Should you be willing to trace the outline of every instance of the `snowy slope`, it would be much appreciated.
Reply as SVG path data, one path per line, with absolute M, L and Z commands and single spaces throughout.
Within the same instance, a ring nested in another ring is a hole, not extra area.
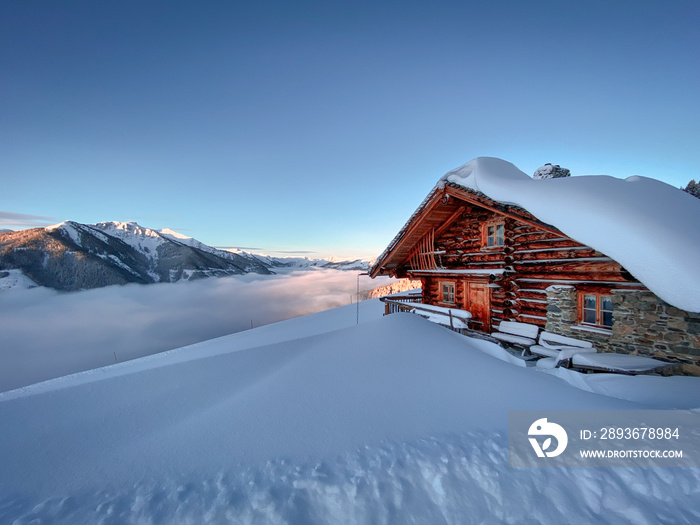
M 148 257 L 153 259 L 152 265 L 156 266 L 160 251 L 169 245 L 186 246 L 198 252 L 202 252 L 213 255 L 217 258 L 222 258 L 233 263 L 244 272 L 269 273 L 264 265 L 256 258 L 247 253 L 239 254 L 233 254 L 227 251 L 211 247 L 191 237 L 186 236 L 168 228 L 157 230 L 145 228 L 133 222 L 125 222 L 111 221 L 91 225 L 104 233 L 120 239 Z M 191 278 L 192 273 L 188 271 L 186 278 Z M 158 279 L 157 273 L 154 277 Z
M 261 263 L 276 273 L 280 270 L 287 270 L 292 271 L 302 269 L 333 269 L 355 271 L 366 271 L 370 265 L 370 260 L 357 259 L 353 260 L 346 260 L 333 257 L 326 259 L 288 256 L 284 257 L 274 256 L 264 253 L 253 253 L 237 248 L 228 248 L 226 252 L 249 259 L 257 264 Z M 186 236 L 171 229 L 167 228 L 157 231 L 163 237 L 178 241 L 201 250 L 219 254 L 222 250 L 211 247 L 191 237 Z
M 18 269 L 10 269 L 8 270 L 0 271 L 0 291 L 3 291 L 13 289 L 17 289 L 32 288 L 38 286 L 35 282 L 25 275 L 24 275 L 22 271 Z
M 315 314 L 112 367 L 71 376 L 0 395 L 0 418 L 5 429 L 0 435 L 0 522 L 18 522 L 193 523 L 408 523 L 569 523 L 695 523 L 699 518 L 700 471 L 696 469 L 512 469 L 507 466 L 506 443 L 507 410 L 517 409 L 620 409 L 647 406 L 581 391 L 556 377 L 506 363 L 478 350 L 481 345 L 410 314 L 398 314 L 335 330 L 326 327 L 333 314 Z M 699 399 L 696 384 L 691 397 Z
M 688 194 L 661 181 L 639 176 L 633 176 L 623 180 L 607 176 L 581 176 L 534 180 L 509 162 L 497 158 L 479 157 L 443 175 L 439 184 L 448 182 L 481 192 L 496 201 L 521 206 L 543 221 L 553 225 L 570 237 L 607 255 L 618 262 L 659 297 L 674 306 L 692 312 L 700 312 L 700 274 L 698 267 L 700 256 L 700 201 Z
M 260 273 L 259 269 L 261 265 L 272 271 L 282 268 L 295 269 L 317 268 L 347 270 L 367 270 L 369 266 L 369 261 L 361 260 L 337 260 L 332 257 L 328 259 L 317 259 L 306 257 L 278 257 L 253 253 L 238 249 L 222 250 L 207 245 L 194 238 L 185 235 L 168 228 L 157 230 L 144 228 L 133 222 L 126 223 L 113 221 L 92 225 L 109 234 L 118 236 L 138 249 L 145 243 L 145 253 L 153 253 L 154 247 L 149 247 L 148 243 L 155 242 L 155 248 L 166 240 L 185 245 L 204 252 L 238 262 L 242 260 L 248 261 L 248 266 L 243 269 L 248 272 Z
M 66 222 L 47 228 L 48 232 L 57 229 L 70 232 L 79 228 L 84 231 L 88 231 L 99 238 L 105 243 L 109 243 L 109 237 L 116 238 L 131 247 L 148 261 L 147 274 L 156 282 L 161 281 L 161 276 L 156 272 L 159 256 L 159 250 L 165 243 L 164 239 L 154 230 L 141 226 L 134 222 L 124 222 L 113 221 L 99 223 L 92 225 L 80 225 L 76 223 Z M 81 245 L 82 237 L 76 234 L 71 235 L 77 245 Z M 115 257 L 116 261 L 121 262 L 119 258 Z
M 157 230 L 158 235 L 166 239 L 186 245 L 199 250 L 232 260 L 247 260 L 249 265 L 245 267 L 246 271 L 260 273 L 257 269 L 261 266 L 271 270 L 271 266 L 260 258 L 247 252 L 238 250 L 234 251 L 218 249 L 207 245 L 193 238 L 180 233 L 168 228 Z

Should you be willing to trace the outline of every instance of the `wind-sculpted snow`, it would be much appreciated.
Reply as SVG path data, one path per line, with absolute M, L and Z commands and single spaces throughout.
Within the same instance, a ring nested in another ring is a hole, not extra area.
M 368 523 L 541 524 L 694 524 L 700 520 L 700 511 L 692 504 L 700 495 L 700 471 L 696 469 L 512 469 L 507 466 L 506 439 L 503 435 L 469 433 L 460 435 L 425 438 L 411 443 L 387 443 L 374 447 L 362 447 L 327 461 L 299 463 L 282 460 L 269 461 L 259 466 L 239 466 L 221 471 L 211 478 L 184 477 L 139 483 L 122 491 L 110 489 L 48 499 L 39 503 L 0 498 L 0 516 L 17 516 L 17 525 L 31 522 L 125 524 L 137 523 L 338 524 Z
M 0 522 L 5 523 L 481 523 L 696 523 L 700 517 L 700 470 L 691 468 L 655 469 L 516 469 L 508 466 L 506 433 L 508 409 L 631 409 L 645 406 L 584 392 L 538 370 L 515 367 L 480 351 L 470 340 L 410 314 L 396 314 L 335 331 L 323 331 L 328 318 L 318 314 L 209 341 L 187 348 L 44 383 L 0 395 Z

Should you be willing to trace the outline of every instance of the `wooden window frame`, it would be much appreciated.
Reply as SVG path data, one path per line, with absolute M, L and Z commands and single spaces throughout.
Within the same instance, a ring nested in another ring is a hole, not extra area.
M 578 321 L 581 325 L 599 327 L 597 328 L 612 329 L 614 322 L 613 313 L 613 309 L 607 310 L 603 309 L 603 298 L 609 298 L 612 302 L 612 296 L 610 293 L 586 291 L 579 291 L 578 296 Z M 586 310 L 591 311 L 591 308 L 585 308 L 585 298 L 588 296 L 595 297 L 595 322 L 585 321 L 585 316 Z M 610 312 L 610 324 L 604 324 L 604 312 Z
M 454 305 L 456 300 L 456 282 L 454 281 L 442 280 L 438 282 L 439 291 L 438 289 L 439 295 L 439 300 L 441 303 Z M 446 300 L 444 292 L 444 285 L 452 286 L 451 301 Z
M 481 237 L 481 243 L 482 249 L 493 250 L 503 249 L 505 245 L 505 219 L 500 218 L 487 221 L 482 224 Z M 489 238 L 489 228 L 494 227 L 493 236 L 493 245 L 489 246 L 488 244 Z M 496 243 L 499 239 L 497 233 L 499 225 L 502 229 L 502 235 L 500 238 L 501 242 L 500 244 Z

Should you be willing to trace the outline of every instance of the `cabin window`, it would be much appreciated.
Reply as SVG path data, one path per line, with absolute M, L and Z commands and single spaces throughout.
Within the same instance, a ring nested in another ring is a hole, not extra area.
M 500 221 L 492 221 L 484 224 L 482 235 L 482 243 L 485 248 L 492 248 L 504 246 L 504 223 L 501 219 Z
M 446 303 L 454 304 L 455 300 L 455 282 L 440 282 L 440 298 L 441 302 Z
M 582 293 L 579 300 L 580 308 L 580 319 L 581 323 L 606 327 L 613 327 L 613 308 L 611 296 L 592 293 Z

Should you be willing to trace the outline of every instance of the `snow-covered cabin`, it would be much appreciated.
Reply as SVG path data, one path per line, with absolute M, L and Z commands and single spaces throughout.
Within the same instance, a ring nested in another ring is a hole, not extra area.
M 551 332 L 594 342 L 600 350 L 650 355 L 689 365 L 688 370 L 698 372 L 700 364 L 700 201 L 685 192 L 657 180 L 636 176 L 622 180 L 607 176 L 584 176 L 534 179 L 502 159 L 479 157 L 444 175 L 371 268 L 370 276 L 389 275 L 422 280 L 422 303 L 471 311 L 471 328 L 490 333 L 504 320 L 532 323 Z

